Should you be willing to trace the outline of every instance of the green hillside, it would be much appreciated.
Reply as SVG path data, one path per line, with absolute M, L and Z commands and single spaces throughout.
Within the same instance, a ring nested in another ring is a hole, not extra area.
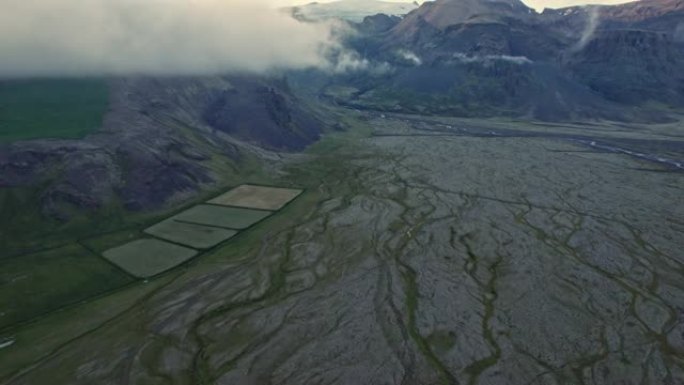
M 58 80 L 43 79 L 39 80 L 16 80 L 0 81 L 0 142 L 6 143 L 21 140 L 44 138 L 81 138 L 100 125 L 108 104 L 108 89 L 106 81 L 102 79 L 80 79 Z

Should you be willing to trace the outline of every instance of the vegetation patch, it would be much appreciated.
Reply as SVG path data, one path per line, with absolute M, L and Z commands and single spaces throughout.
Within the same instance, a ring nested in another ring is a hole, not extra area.
M 171 218 L 177 221 L 196 224 L 240 230 L 245 229 L 264 219 L 273 213 L 265 211 L 210 205 L 198 205 Z
M 275 211 L 282 209 L 287 204 L 301 194 L 302 190 L 282 188 L 269 187 L 249 185 L 242 185 L 210 201 L 209 203 L 228 206 L 232 206 L 256 209 Z
M 114 248 L 104 252 L 103 255 L 106 259 L 120 267 L 134 276 L 140 278 L 147 278 L 160 274 L 193 258 L 199 253 L 195 250 L 154 239 L 142 239 L 131 242 L 119 247 Z
M 191 247 L 197 249 L 209 249 L 231 238 L 237 234 L 237 231 L 220 228 L 194 224 L 178 222 L 173 220 L 166 220 L 155 225 L 145 230 L 145 233 L 159 238 Z
M 0 261 L 0 329 L 35 318 L 41 315 L 115 289 L 131 282 L 132 278 L 76 243 L 49 251 L 8 258 Z
M 14 80 L 0 81 L 0 142 L 9 142 L 45 138 L 55 138 L 68 139 L 81 138 L 101 125 L 103 117 L 108 107 L 109 99 L 109 91 L 105 79 L 42 79 L 40 80 Z

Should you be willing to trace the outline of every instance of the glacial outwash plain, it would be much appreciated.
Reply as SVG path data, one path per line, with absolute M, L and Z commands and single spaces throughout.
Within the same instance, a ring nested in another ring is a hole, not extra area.
M 329 134 L 302 154 L 282 157 L 264 179 L 304 188 L 306 192 L 279 213 L 184 266 L 147 281 L 138 281 L 103 297 L 67 307 L 2 333 L 14 342 L 0 351 L 1 384 L 393 384 L 680 384 L 684 378 L 684 258 L 681 244 L 684 231 L 684 134 L 676 123 L 643 126 L 606 123 L 583 125 L 425 117 L 347 111 L 354 126 L 346 132 Z

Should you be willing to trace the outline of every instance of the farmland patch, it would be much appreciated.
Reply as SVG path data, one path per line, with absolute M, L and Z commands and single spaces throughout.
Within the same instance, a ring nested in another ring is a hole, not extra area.
M 214 205 L 198 205 L 172 218 L 172 220 L 188 223 L 219 227 L 230 229 L 241 230 L 245 229 L 264 219 L 272 214 L 271 212 L 238 208 L 216 206 Z
M 207 249 L 215 246 L 222 242 L 231 238 L 238 233 L 233 230 L 188 223 L 184 223 L 169 219 L 159 223 L 145 230 L 147 234 L 169 241 L 198 249 Z
M 210 203 L 220 205 L 240 207 L 265 210 L 276 211 L 281 209 L 287 204 L 301 194 L 302 190 L 261 186 L 247 185 L 242 185 L 208 202 Z
M 140 239 L 109 250 L 104 252 L 103 255 L 106 259 L 120 267 L 134 276 L 140 278 L 144 278 L 151 277 L 166 271 L 189 260 L 198 254 L 196 250 L 153 239 Z

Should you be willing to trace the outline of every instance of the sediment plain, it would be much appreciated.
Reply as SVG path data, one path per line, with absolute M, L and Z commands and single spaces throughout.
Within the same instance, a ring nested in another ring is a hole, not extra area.
M 46 318 L 7 333 L 16 343 L 0 351 L 0 383 L 5 384 L 422 384 L 683 384 L 684 376 L 684 173 L 675 165 L 684 158 L 684 133 L 680 125 L 628 127 L 607 124 L 583 125 L 537 125 L 526 123 L 367 115 L 364 127 L 327 137 L 305 155 L 288 159 L 281 177 L 307 190 L 299 199 L 271 218 L 187 266 L 145 283 Z

